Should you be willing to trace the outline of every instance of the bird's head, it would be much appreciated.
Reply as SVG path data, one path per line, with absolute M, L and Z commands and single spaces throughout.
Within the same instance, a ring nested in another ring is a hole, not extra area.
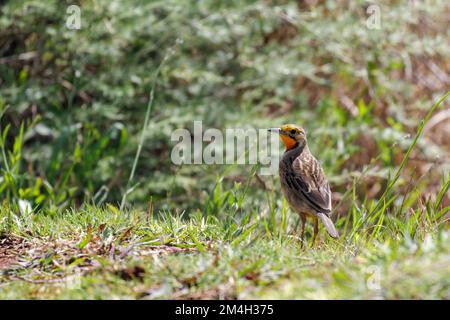
M 293 124 L 285 124 L 279 128 L 275 128 L 269 129 L 269 131 L 278 133 L 286 148 L 288 150 L 292 149 L 298 146 L 305 146 L 307 141 L 305 129 Z

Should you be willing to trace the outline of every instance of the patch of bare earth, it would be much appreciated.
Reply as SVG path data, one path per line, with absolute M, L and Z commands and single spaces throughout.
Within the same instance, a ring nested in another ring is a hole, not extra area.
M 26 244 L 23 239 L 17 237 L 5 236 L 0 236 L 0 270 L 8 269 L 15 266 L 18 262 L 18 258 L 21 251 L 26 249 Z
M 94 235 L 87 245 L 80 247 L 80 239 L 55 239 L 50 237 L 40 238 L 22 238 L 10 236 L 0 237 L 0 275 L 2 281 L 20 280 L 35 283 L 62 281 L 76 272 L 84 274 L 102 266 L 97 258 L 107 259 L 111 262 L 117 262 L 124 261 L 128 258 L 141 256 L 175 254 L 180 253 L 195 252 L 198 250 L 191 248 L 182 248 L 166 245 L 153 245 L 133 244 L 125 241 L 109 243 L 105 243 Z

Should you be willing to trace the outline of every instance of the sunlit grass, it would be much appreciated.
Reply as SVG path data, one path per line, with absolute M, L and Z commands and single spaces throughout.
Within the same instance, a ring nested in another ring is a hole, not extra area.
M 120 211 L 111 205 L 101 208 L 86 206 L 84 210 L 69 210 L 56 215 L 16 215 L 3 206 L 0 216 L 0 232 L 2 241 L 12 242 L 10 250 L 18 250 L 17 256 L 2 269 L 0 298 L 80 298 L 84 299 L 111 298 L 291 298 L 449 298 L 448 261 L 450 252 L 448 227 L 432 203 L 427 204 L 425 210 L 413 209 L 414 214 L 395 217 L 387 214 L 396 208 L 391 201 L 376 220 L 369 219 L 372 227 L 361 228 L 373 204 L 367 204 L 361 208 L 354 207 L 349 219 L 343 218 L 336 222 L 339 228 L 351 228 L 336 241 L 323 234 L 318 247 L 302 247 L 296 233 L 297 218 L 283 208 L 274 209 L 273 217 L 264 217 L 248 212 L 235 213 L 223 205 L 218 215 L 196 213 L 179 215 L 167 212 Z M 447 179 L 441 188 L 449 188 Z M 216 190 L 216 199 L 224 196 Z M 272 223 L 279 227 L 267 227 Z

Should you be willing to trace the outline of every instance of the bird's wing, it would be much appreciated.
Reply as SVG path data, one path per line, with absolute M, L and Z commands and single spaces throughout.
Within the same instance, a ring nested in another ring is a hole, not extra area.
M 321 167 L 319 162 L 309 153 L 308 154 L 302 155 L 294 160 L 292 164 L 292 170 L 288 170 L 286 176 L 286 180 L 289 187 L 301 193 L 310 206 L 319 212 L 327 214 L 331 211 L 331 193 L 330 186 Z

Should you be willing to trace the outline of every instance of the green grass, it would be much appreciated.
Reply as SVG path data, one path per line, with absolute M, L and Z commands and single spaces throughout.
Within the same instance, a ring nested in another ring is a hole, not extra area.
M 222 219 L 197 216 L 186 218 L 165 214 L 153 216 L 145 212 L 133 212 L 121 213 L 112 206 L 105 208 L 89 207 L 81 211 L 69 211 L 54 217 L 42 216 L 26 216 L 10 221 L 4 208 L 0 217 L 2 234 L 0 243 L 10 243 L 9 251 L 17 253 L 15 261 L 1 271 L 0 284 L 0 299 L 102 299 L 119 298 L 123 299 L 150 298 L 239 299 L 264 298 L 272 299 L 337 298 L 382 298 L 387 299 L 414 298 L 450 299 L 450 271 L 448 267 L 450 256 L 450 231 L 441 224 L 431 223 L 421 215 L 408 217 L 415 222 L 414 236 L 402 233 L 395 219 L 386 219 L 376 241 L 365 241 L 363 235 L 356 241 L 343 236 L 338 242 L 322 235 L 319 247 L 302 247 L 294 230 L 295 220 L 289 214 L 287 228 L 278 234 L 266 233 L 260 217 L 250 218 L 245 225 Z

